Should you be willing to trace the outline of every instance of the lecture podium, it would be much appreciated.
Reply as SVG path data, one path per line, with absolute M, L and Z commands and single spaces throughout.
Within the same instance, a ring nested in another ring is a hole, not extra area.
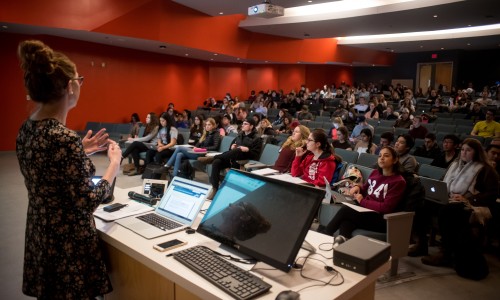
M 95 221 L 102 243 L 104 255 L 113 287 L 113 292 L 105 295 L 106 300 L 118 299 L 122 300 L 165 299 L 169 300 L 220 299 L 234 299 L 224 292 L 178 262 L 172 257 L 165 257 L 170 253 L 197 245 L 203 245 L 218 251 L 222 251 L 219 243 L 198 233 L 188 234 L 184 231 L 148 240 L 129 230 L 113 222 L 106 222 L 96 217 Z M 332 238 L 314 231 L 309 231 L 305 240 L 314 246 L 319 254 L 311 257 L 318 260 L 308 259 L 303 272 L 308 277 L 327 281 L 332 278 L 332 273 L 327 272 L 324 268 L 325 264 L 333 267 L 341 273 L 345 282 L 337 286 L 315 286 L 306 289 L 302 289 L 319 283 L 314 281 L 302 278 L 299 271 L 293 269 L 287 273 L 274 269 L 263 263 L 258 263 L 253 269 L 253 273 L 272 285 L 271 290 L 257 299 L 273 300 L 281 291 L 288 290 L 300 291 L 301 299 L 374 299 L 376 279 L 390 269 L 390 260 L 366 276 L 333 265 L 332 251 L 323 251 L 319 245 L 323 243 L 332 243 Z M 175 238 L 188 242 L 185 246 L 165 252 L 160 252 L 152 248 L 154 245 Z M 128 191 L 141 192 L 139 187 L 124 189 L 115 186 L 115 202 L 129 202 Z M 304 257 L 309 253 L 301 248 L 297 257 Z M 337 276 L 331 282 L 335 284 L 340 282 L 341 278 Z M 202 219 L 200 215 L 193 227 L 197 226 Z M 243 268 L 248 268 L 243 265 L 238 265 Z

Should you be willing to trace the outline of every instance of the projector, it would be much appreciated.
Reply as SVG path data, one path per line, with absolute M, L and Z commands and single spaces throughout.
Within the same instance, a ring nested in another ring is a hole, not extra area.
M 253 16 L 266 18 L 270 18 L 282 16 L 284 15 L 284 8 L 280 6 L 275 5 L 268 3 L 262 3 L 264 4 L 260 4 L 252 6 L 248 8 L 248 16 Z

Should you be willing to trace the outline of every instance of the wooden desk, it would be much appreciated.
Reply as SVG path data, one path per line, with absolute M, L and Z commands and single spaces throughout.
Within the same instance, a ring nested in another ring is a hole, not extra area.
M 121 226 L 112 222 L 106 223 L 96 217 L 96 225 L 103 243 L 107 259 L 107 263 L 114 291 L 106 296 L 106 300 L 115 299 L 125 300 L 132 299 L 232 299 L 230 296 L 178 262 L 172 257 L 166 257 L 166 254 L 201 244 L 220 251 L 218 243 L 198 233 L 188 234 L 183 231 L 154 239 L 148 240 Z M 326 259 L 318 255 L 310 256 L 325 263 L 309 259 L 305 265 L 304 273 L 310 277 L 326 281 L 332 277 L 332 273 L 327 272 L 324 268 L 325 264 L 333 267 L 341 273 L 344 278 L 344 283 L 338 286 L 329 286 L 313 287 L 300 291 L 301 299 L 374 299 L 375 285 L 376 279 L 388 270 L 391 262 L 387 262 L 369 275 L 365 276 L 334 266 L 332 260 L 332 251 L 325 251 L 319 250 L 318 244 L 332 242 L 332 238 L 310 230 L 305 240 L 317 248 L 317 252 L 331 259 Z M 252 272 L 272 285 L 271 291 L 258 299 L 274 299 L 283 290 L 297 290 L 319 283 L 302 278 L 299 271 L 293 270 L 287 273 L 278 270 L 266 271 L 261 269 Z M 153 245 L 175 238 L 188 242 L 186 246 L 165 252 L 160 252 L 153 249 Z M 128 189 L 122 189 L 115 187 L 115 202 L 129 202 L 127 195 L 129 191 L 139 192 L 140 187 Z M 271 268 L 259 262 L 254 269 L 265 268 Z M 307 251 L 300 249 L 298 257 L 307 255 Z M 341 278 L 334 278 L 331 283 L 338 283 Z M 201 220 L 200 217 L 194 225 L 195 228 Z

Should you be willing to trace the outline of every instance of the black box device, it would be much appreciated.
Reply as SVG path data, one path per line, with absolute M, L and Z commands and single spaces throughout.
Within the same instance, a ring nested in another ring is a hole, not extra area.
M 360 236 L 355 236 L 344 243 L 335 248 L 333 252 L 333 264 L 360 274 L 367 275 L 387 261 L 390 256 L 390 244 L 385 242 L 359 235 Z

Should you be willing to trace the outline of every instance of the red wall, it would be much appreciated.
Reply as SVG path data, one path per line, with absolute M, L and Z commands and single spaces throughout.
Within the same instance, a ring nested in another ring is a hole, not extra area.
M 67 120 L 68 127 L 82 131 L 87 121 L 116 122 L 127 122 L 131 113 L 138 112 L 143 119 L 150 110 L 158 113 L 163 112 L 169 102 L 173 102 L 177 109 L 194 109 L 202 104 L 203 100 L 210 96 L 220 99 L 228 92 L 243 99 L 247 98 L 251 90 L 283 89 L 286 93 L 293 89 L 297 90 L 304 83 L 312 89 L 319 88 L 325 83 L 352 82 L 352 72 L 350 68 L 326 65 L 255 65 L 211 63 L 178 57 L 169 56 L 61 38 L 42 36 L 29 36 L 0 33 L 0 62 L 3 78 L 0 82 L 0 94 L 6 118 L 6 136 L 0 140 L 0 150 L 14 150 L 17 131 L 23 120 L 28 117 L 32 108 L 31 103 L 27 101 L 16 51 L 19 42 L 26 39 L 40 39 L 56 50 L 63 52 L 76 63 L 79 72 L 85 79 L 78 105 L 70 113 Z

